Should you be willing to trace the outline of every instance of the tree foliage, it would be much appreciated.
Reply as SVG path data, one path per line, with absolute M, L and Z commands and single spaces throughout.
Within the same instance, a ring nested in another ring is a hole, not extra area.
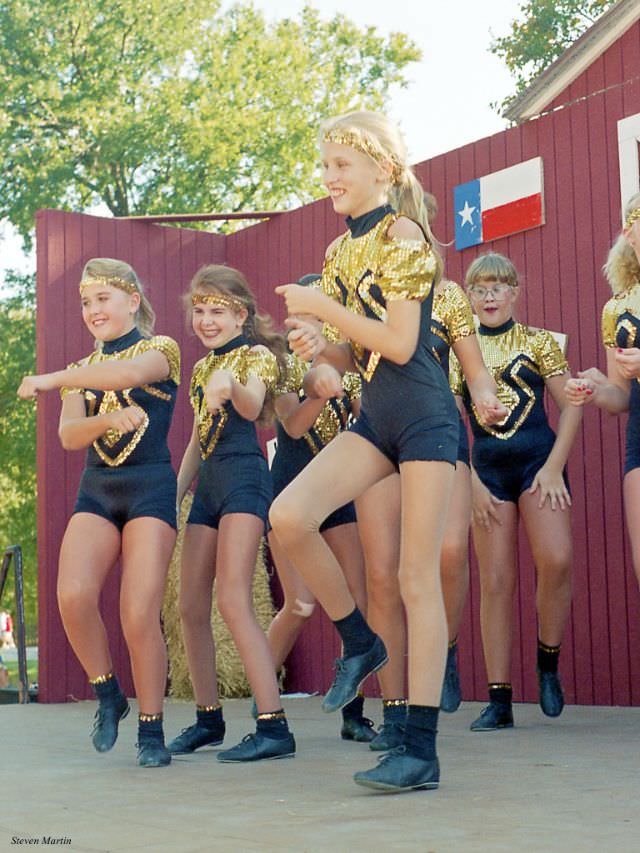
M 403 69 L 421 54 L 403 33 L 381 38 L 372 27 L 361 30 L 341 14 L 325 22 L 313 8 L 305 7 L 299 18 L 270 22 L 247 1 L 221 13 L 218 0 L 0 0 L 0 217 L 8 217 L 27 239 L 33 228 L 34 211 L 40 207 L 64 207 L 79 210 L 103 202 L 114 215 L 271 209 L 317 197 L 315 135 L 320 118 L 355 107 L 382 108 L 393 85 L 405 85 Z
M 493 39 L 490 51 L 502 59 L 516 81 L 516 92 L 499 105 L 499 110 L 504 110 L 518 94 L 528 87 L 532 81 L 556 59 L 608 8 L 614 4 L 615 0 L 527 0 L 520 5 L 521 18 L 513 21 L 508 35 Z
M 15 544 L 21 545 L 24 559 L 26 620 L 30 635 L 37 625 L 36 478 L 35 405 L 18 400 L 16 390 L 23 375 L 35 372 L 35 276 L 22 276 L 8 272 L 5 279 L 13 294 L 5 301 L 0 302 L 0 338 L 3 352 L 0 361 L 0 461 L 0 550 Z M 15 613 L 13 605 L 13 584 L 8 582 L 6 591 L 8 607 Z

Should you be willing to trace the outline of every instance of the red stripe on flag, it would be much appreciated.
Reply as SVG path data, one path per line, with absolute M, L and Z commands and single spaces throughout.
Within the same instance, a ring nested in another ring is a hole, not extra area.
M 543 221 L 542 216 L 542 194 L 538 193 L 482 212 L 482 230 L 483 242 L 493 240 L 541 225 Z

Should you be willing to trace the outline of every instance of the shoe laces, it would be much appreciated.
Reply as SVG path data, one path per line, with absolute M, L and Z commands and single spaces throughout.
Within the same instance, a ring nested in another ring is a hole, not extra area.
M 400 745 L 386 752 L 378 758 L 378 763 L 382 764 L 390 760 L 394 756 L 404 755 L 408 749 L 405 744 L 400 744 Z

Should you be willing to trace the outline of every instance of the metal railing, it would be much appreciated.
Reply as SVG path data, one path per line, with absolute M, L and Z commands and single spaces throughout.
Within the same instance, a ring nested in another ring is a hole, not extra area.
M 0 603 L 4 591 L 11 563 L 13 557 L 17 631 L 18 665 L 20 686 L 19 693 L 19 702 L 25 704 L 29 702 L 29 690 L 27 669 L 24 600 L 23 562 L 22 551 L 19 545 L 9 546 L 5 551 L 0 572 Z

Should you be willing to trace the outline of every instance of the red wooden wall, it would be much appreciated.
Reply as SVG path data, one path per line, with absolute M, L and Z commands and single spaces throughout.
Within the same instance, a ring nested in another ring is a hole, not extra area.
M 424 186 L 438 197 L 441 212 L 435 230 L 443 244 L 454 240 L 453 186 L 538 155 L 544 159 L 546 224 L 540 228 L 458 253 L 451 244 L 445 250 L 448 277 L 460 281 L 474 256 L 489 249 L 509 254 L 522 274 L 521 320 L 569 334 L 569 358 L 573 367 L 605 366 L 599 331 L 600 308 L 610 294 L 599 270 L 620 224 L 617 120 L 640 111 L 640 26 L 635 25 L 583 74 L 552 106 L 568 105 L 543 117 L 419 164 L 416 170 Z M 263 308 L 283 320 L 282 305 L 272 292 L 276 284 L 296 280 L 301 274 L 320 270 L 325 247 L 344 227 L 326 200 L 226 236 L 45 211 L 38 218 L 38 369 L 53 369 L 90 350 L 91 342 L 81 323 L 76 288 L 83 261 L 94 255 L 111 255 L 130 261 L 147 283 L 158 317 L 158 330 L 176 337 L 183 346 L 183 383 L 198 351 L 186 337 L 177 298 L 200 263 L 224 261 L 245 271 Z M 572 618 L 564 645 L 562 669 L 567 701 L 583 704 L 640 704 L 640 600 L 624 532 L 621 492 L 623 422 L 588 410 L 569 464 L 574 506 L 575 590 Z M 80 454 L 63 454 L 56 439 L 58 402 L 50 395 L 39 407 L 38 420 L 41 688 L 43 701 L 63 701 L 68 695 L 86 696 L 84 679 L 63 637 L 55 603 L 56 552 L 74 498 L 82 462 Z M 527 546 L 520 549 L 520 585 L 518 597 L 513 678 L 515 700 L 536 701 L 534 571 Z M 338 645 L 328 621 L 316 612 L 288 663 L 288 689 L 322 691 L 329 685 Z M 484 699 L 486 688 L 479 627 L 479 592 L 476 568 L 472 565 L 470 594 L 460 638 L 460 665 L 465 699 Z M 190 419 L 183 390 L 170 440 L 175 461 L 187 440 Z M 118 631 L 115 583 L 104 596 L 119 661 L 127 659 Z

